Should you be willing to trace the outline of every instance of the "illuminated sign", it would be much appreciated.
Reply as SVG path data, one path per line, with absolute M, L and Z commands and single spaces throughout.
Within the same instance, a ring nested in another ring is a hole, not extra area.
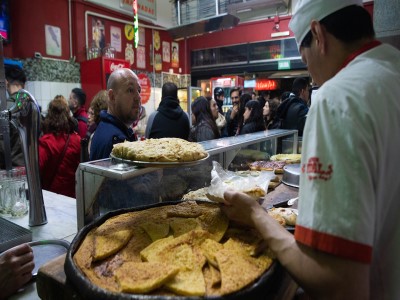
M 260 79 L 261 80 L 256 80 L 256 83 L 255 90 L 274 90 L 278 89 L 278 83 L 276 80 Z
M 155 20 L 157 20 L 156 4 L 156 0 L 120 0 L 120 7 L 125 10 L 131 11 L 133 6 L 133 2 L 137 2 L 137 11 L 140 16 L 146 17 Z
M 278 70 L 286 70 L 291 68 L 290 60 L 280 60 L 282 61 L 278 61 Z

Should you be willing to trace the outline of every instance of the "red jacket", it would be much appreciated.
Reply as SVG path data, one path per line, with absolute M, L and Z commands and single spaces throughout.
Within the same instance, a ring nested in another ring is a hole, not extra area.
M 51 134 L 46 134 L 39 138 L 39 163 L 41 183 L 43 189 L 75 198 L 75 173 L 80 162 L 80 145 L 81 137 L 76 133 L 71 133 L 69 143 L 64 156 L 60 163 L 61 156 L 65 146 L 68 135 L 64 134 L 57 135 Z
M 76 120 L 77 118 L 78 124 L 78 133 L 82 139 L 86 137 L 86 133 L 88 129 L 87 120 L 88 122 L 88 116 L 86 111 L 84 107 L 80 107 L 73 115 Z

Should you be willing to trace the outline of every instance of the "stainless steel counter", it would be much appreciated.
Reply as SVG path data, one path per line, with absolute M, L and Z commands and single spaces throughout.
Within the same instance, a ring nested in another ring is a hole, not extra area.
M 14 223 L 32 231 L 32 241 L 51 239 L 63 239 L 71 242 L 77 233 L 77 222 L 76 201 L 75 199 L 58 194 L 43 190 L 43 197 L 47 215 L 48 223 L 44 225 L 32 227 L 29 227 L 29 215 L 19 218 L 3 217 L 6 219 Z M 9 298 L 11 299 L 26 300 L 40 299 L 37 293 L 35 280 L 25 286 L 21 291 Z

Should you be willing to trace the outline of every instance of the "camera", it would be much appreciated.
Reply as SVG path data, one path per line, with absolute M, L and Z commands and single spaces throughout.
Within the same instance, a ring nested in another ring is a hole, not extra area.
M 39 59 L 43 58 L 40 52 L 35 52 L 34 55 L 35 58 Z

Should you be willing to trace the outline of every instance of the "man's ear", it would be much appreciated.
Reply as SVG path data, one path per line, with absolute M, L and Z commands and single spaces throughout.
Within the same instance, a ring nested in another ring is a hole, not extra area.
M 108 92 L 109 101 L 111 102 L 115 102 L 114 101 L 115 98 L 113 89 L 109 89 Z
M 326 34 L 326 30 L 321 24 L 319 21 L 313 20 L 311 23 L 311 32 L 313 36 L 313 39 L 316 44 L 317 48 L 324 54 L 326 53 L 326 41 L 327 43 Z

